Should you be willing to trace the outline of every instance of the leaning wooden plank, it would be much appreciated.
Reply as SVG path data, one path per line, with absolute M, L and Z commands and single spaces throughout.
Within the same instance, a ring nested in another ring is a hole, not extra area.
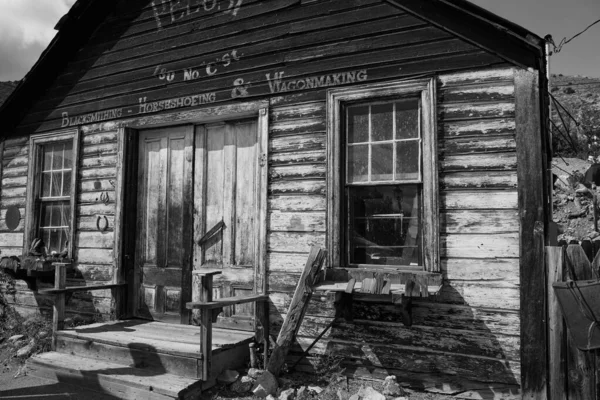
M 304 270 L 299 280 L 287 314 L 285 318 L 277 340 L 276 345 L 268 361 L 266 369 L 274 375 L 278 375 L 285 361 L 285 357 L 299 328 L 309 303 L 312 293 L 315 281 L 322 267 L 326 254 L 326 252 L 317 246 L 313 246 L 311 250 Z
M 185 306 L 189 309 L 202 309 L 207 310 L 214 309 L 241 304 L 253 302 L 265 301 L 268 299 L 268 295 L 257 294 L 257 295 L 240 296 L 225 298 L 221 298 L 216 301 L 208 302 L 188 302 Z

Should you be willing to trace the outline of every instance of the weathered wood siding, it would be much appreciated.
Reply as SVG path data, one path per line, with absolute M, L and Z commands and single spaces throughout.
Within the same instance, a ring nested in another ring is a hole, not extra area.
M 81 139 L 81 151 L 79 159 L 79 183 L 76 209 L 74 257 L 77 261 L 68 272 L 67 286 L 110 283 L 114 273 L 113 247 L 114 237 L 115 193 L 117 148 L 116 131 L 107 133 L 83 135 Z M 6 140 L 2 161 L 2 186 L 0 206 L 0 256 L 19 256 L 25 253 L 23 239 L 24 233 L 27 184 L 29 141 L 27 137 L 19 137 Z M 52 305 L 52 296 L 41 296 L 31 288 L 52 288 L 53 278 L 48 278 L 29 278 L 31 285 L 18 278 L 13 287 L 3 287 L 0 291 L 8 295 L 6 299 L 25 315 L 41 310 L 48 313 Z M 75 293 L 67 304 L 67 314 L 78 314 L 87 319 L 108 318 L 112 311 L 111 290 L 104 291 L 82 292 Z M 20 208 L 21 222 L 13 232 L 7 229 L 4 216 L 8 207 L 15 205 Z M 108 221 L 108 228 L 103 233 L 97 229 L 99 217 L 101 227 Z
M 331 329 L 300 365 L 301 369 L 312 371 L 319 355 L 334 351 L 347 356 L 343 366 L 356 376 L 377 378 L 396 373 L 408 382 L 433 390 L 453 393 L 474 391 L 490 394 L 494 391 L 517 393 L 520 376 L 519 351 L 519 225 L 517 204 L 513 69 L 502 69 L 440 75 L 438 79 L 438 101 L 440 209 L 442 270 L 446 283 L 435 298 L 415 302 L 413 328 L 404 328 L 399 309 L 367 296 L 354 298 L 354 322 L 336 321 Z M 308 245 L 325 243 L 325 171 L 327 164 L 325 149 L 325 101 L 312 101 L 273 107 L 271 111 L 271 130 L 269 204 L 269 286 L 274 306 L 271 311 L 272 333 L 277 333 L 308 254 Z M 317 296 L 301 328 L 297 346 L 289 359 L 295 360 L 335 318 L 332 296 L 319 300 Z
M 1 179 L 0 200 L 0 256 L 20 256 L 23 251 L 25 207 L 26 201 L 29 144 L 29 140 L 27 136 L 20 136 L 18 137 L 9 138 L 4 141 L 3 152 L 0 157 L 2 163 L 0 181 Z M 11 230 L 7 227 L 5 218 L 8 208 L 13 206 L 18 207 L 21 217 L 21 221 L 16 229 Z
M 310 371 L 320 355 L 334 349 L 345 355 L 346 370 L 356 376 L 381 378 L 394 373 L 410 384 L 444 392 L 494 391 L 515 393 L 519 384 L 519 318 L 518 235 L 513 72 L 503 60 L 380 0 L 327 0 L 302 4 L 297 0 L 247 0 L 211 2 L 160 0 L 123 1 L 30 111 L 14 133 L 24 135 L 73 126 L 85 126 L 80 161 L 81 176 L 77 223 L 77 279 L 89 282 L 109 282 L 113 273 L 115 193 L 118 121 L 154 114 L 183 112 L 187 109 L 244 101 L 270 99 L 267 269 L 273 334 L 277 333 L 312 244 L 326 244 L 326 87 L 438 75 L 439 165 L 442 267 L 447 283 L 436 297 L 416 302 L 413 328 L 402 326 L 398 308 L 366 298 L 355 300 L 353 322 L 338 322 L 298 367 Z M 296 357 L 335 316 L 332 297 L 314 297 L 291 359 Z M 3 189 L 13 190 L 13 201 L 25 202 L 24 182 L 6 176 L 3 172 Z M 82 294 L 101 313 L 110 313 L 110 293 Z M 6 149 L 26 164 L 27 136 L 23 136 Z M 109 220 L 109 230 L 102 234 L 95 229 L 98 216 Z

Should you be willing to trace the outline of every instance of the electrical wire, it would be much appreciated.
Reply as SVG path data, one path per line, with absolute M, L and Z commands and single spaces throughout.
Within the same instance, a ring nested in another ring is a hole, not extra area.
M 564 46 L 565 45 L 584 33 L 592 27 L 597 24 L 600 23 L 600 19 L 599 19 L 588 26 L 582 31 L 567 40 L 565 36 L 560 42 L 557 46 L 551 37 L 548 39 L 550 43 L 553 47 L 553 53 L 556 54 L 560 52 Z

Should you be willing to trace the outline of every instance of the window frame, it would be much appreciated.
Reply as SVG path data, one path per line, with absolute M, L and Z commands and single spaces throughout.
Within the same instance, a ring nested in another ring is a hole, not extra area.
M 25 234 L 23 254 L 28 255 L 30 247 L 34 238 L 38 236 L 41 213 L 40 209 L 42 164 L 42 146 L 51 143 L 72 141 L 72 160 L 71 183 L 71 192 L 69 196 L 70 208 L 70 222 L 68 240 L 68 258 L 73 260 L 74 256 L 73 252 L 74 250 L 76 208 L 78 168 L 79 164 L 79 139 L 80 135 L 78 129 L 72 129 L 70 130 L 62 131 L 33 135 L 30 138 L 29 149 L 29 160 L 25 224 Z
M 435 78 L 418 79 L 387 82 L 327 90 L 327 160 L 328 164 L 327 173 L 327 245 L 329 250 L 328 257 L 329 266 L 336 268 L 367 268 L 375 271 L 388 270 L 407 272 L 440 272 L 439 220 L 437 129 L 436 106 L 436 91 Z M 420 97 L 421 101 L 422 179 L 423 265 L 416 268 L 407 266 L 379 265 L 348 265 L 344 253 L 345 246 L 346 216 L 341 215 L 345 207 L 345 174 L 342 169 L 347 167 L 343 154 L 346 150 L 342 136 L 346 133 L 342 125 L 345 121 L 344 114 L 344 106 L 350 103 L 361 102 L 370 103 L 386 99 L 390 100 L 408 96 Z

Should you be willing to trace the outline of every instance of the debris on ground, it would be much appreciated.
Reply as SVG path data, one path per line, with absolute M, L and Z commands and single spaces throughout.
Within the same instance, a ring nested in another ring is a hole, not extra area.
M 599 238 L 600 234 L 594 230 L 593 190 L 584 185 L 585 173 L 592 164 L 587 161 L 576 158 L 559 158 L 552 161 L 552 172 L 557 176 L 553 196 L 553 219 L 559 226 L 558 239 L 569 242 L 573 240 L 580 241 L 586 239 L 594 240 Z

